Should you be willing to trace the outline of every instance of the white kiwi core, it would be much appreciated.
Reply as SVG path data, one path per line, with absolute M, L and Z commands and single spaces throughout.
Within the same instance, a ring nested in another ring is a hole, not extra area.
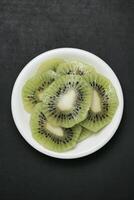
M 64 111 L 68 111 L 72 109 L 76 98 L 76 94 L 75 90 L 71 89 L 69 90 L 65 93 L 66 94 L 61 95 L 58 101 L 57 106 L 59 109 L 59 110 Z
M 62 137 L 64 134 L 63 133 L 63 129 L 60 127 L 56 127 L 48 123 L 47 122 L 45 126 L 46 128 L 46 129 L 55 135 Z
M 40 91 L 37 95 L 40 101 L 41 100 L 43 99 L 43 90 L 41 93 Z
M 101 100 L 99 96 L 99 95 L 96 90 L 93 90 L 93 98 L 91 106 L 91 110 L 96 113 L 100 112 L 101 110 Z

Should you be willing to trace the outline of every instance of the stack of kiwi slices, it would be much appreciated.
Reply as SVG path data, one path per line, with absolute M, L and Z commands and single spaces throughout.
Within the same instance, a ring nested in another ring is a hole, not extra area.
M 97 72 L 93 67 L 86 63 L 80 62 L 82 61 L 64 60 L 59 58 L 55 58 L 44 62 L 40 65 L 35 75 L 26 82 L 23 87 L 22 92 L 22 97 L 25 110 L 31 114 L 30 124 L 32 135 L 35 140 L 46 148 L 53 151 L 59 152 L 63 152 L 69 150 L 73 148 L 80 142 L 84 140 L 92 135 L 97 133 L 103 128 L 110 123 L 115 113 L 118 106 L 118 100 L 117 95 L 115 89 L 110 81 L 105 77 Z

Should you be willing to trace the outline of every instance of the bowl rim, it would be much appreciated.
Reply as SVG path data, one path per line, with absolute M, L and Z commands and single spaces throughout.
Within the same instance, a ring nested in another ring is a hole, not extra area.
M 35 57 L 26 64 L 21 71 L 16 79 L 16 80 L 13 87 L 11 97 L 11 110 L 14 122 L 18 130 L 21 135 L 28 143 L 29 144 L 38 151 L 48 156 L 49 156 L 62 159 L 74 159 L 86 156 L 91 154 L 95 152 L 101 148 L 106 144 L 107 144 L 112 137 L 113 137 L 116 131 L 117 130 L 122 118 L 124 106 L 124 100 L 123 93 L 120 82 L 116 75 L 109 65 L 99 57 L 94 54 L 84 50 L 76 48 L 64 47 L 66 48 L 58 48 L 47 51 L 42 53 Z M 80 152 L 76 154 L 78 155 L 66 155 L 66 152 L 63 154 L 60 153 L 47 150 L 45 152 L 40 149 L 40 145 L 35 145 L 31 140 L 24 136 L 20 127 L 18 123 L 17 117 L 15 112 L 14 111 L 15 105 L 14 98 L 16 94 L 16 89 L 18 86 L 19 80 L 23 75 L 23 73 L 30 64 L 37 60 L 40 60 L 41 57 L 48 54 L 48 55 L 52 53 L 60 52 L 65 51 L 72 51 L 77 53 L 78 52 L 82 54 L 87 54 L 87 57 L 90 53 L 90 56 L 94 57 L 97 60 L 101 62 L 109 68 L 108 70 L 110 70 L 114 75 L 118 84 L 118 88 L 120 95 L 121 99 L 120 106 L 120 116 L 119 116 L 117 124 L 113 129 L 112 133 L 109 137 L 99 144 L 95 146 L 91 149 L 88 151 Z

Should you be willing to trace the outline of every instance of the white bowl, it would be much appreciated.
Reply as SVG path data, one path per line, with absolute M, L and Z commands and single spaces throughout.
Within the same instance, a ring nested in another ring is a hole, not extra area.
M 36 57 L 27 64 L 23 69 L 19 75 L 14 85 L 12 93 L 11 104 L 12 114 L 16 125 L 20 133 L 27 142 L 33 147 L 40 152 L 49 156 L 64 159 L 72 159 L 82 157 L 90 154 L 96 151 L 105 145 L 112 137 L 116 131 L 120 123 L 122 116 L 124 103 L 123 102 L 123 95 L 121 87 L 118 79 L 115 74 L 109 66 L 101 59 L 95 55 L 86 51 L 78 49 L 72 48 L 60 48 L 45 52 Z M 36 71 L 39 65 L 44 61 L 55 57 L 69 59 L 80 60 L 88 63 L 95 66 L 96 70 L 110 79 L 116 90 L 119 101 L 119 105 L 114 117 L 111 123 L 103 129 L 101 130 L 99 134 L 95 134 L 80 143 L 73 149 L 69 151 L 63 153 L 59 153 L 51 151 L 45 148 L 33 139 L 29 124 L 30 115 L 25 111 L 23 106 L 21 94 L 22 88 L 26 80 L 30 78 Z

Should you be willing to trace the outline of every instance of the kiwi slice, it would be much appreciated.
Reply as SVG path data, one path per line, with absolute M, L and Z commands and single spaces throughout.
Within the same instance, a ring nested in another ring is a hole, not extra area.
M 94 132 L 97 132 L 109 123 L 110 123 L 115 113 L 118 106 L 118 100 L 115 89 L 110 81 L 105 77 L 97 73 L 93 73 L 89 75 L 91 76 L 87 76 L 86 79 L 89 84 L 93 89 L 93 97 L 91 107 L 88 113 L 88 115 L 86 119 L 81 123 L 82 126 Z
M 22 91 L 22 95 L 24 107 L 27 112 L 31 112 L 36 104 L 42 101 L 42 95 L 44 90 L 55 80 L 57 76 L 55 72 L 51 70 L 48 71 L 48 72 L 38 75 L 35 76 L 28 80 L 23 87 Z
M 60 78 L 53 82 L 45 92 L 43 98 L 44 106 L 44 110 L 46 117 L 52 124 L 61 126 L 66 128 L 71 127 L 77 124 L 85 119 L 86 117 L 91 104 L 92 96 L 92 88 L 88 84 L 81 76 L 77 75 L 65 75 L 60 77 Z
M 93 133 L 93 132 L 83 127 L 82 126 L 81 131 L 78 142 L 80 142 L 86 139 L 92 135 Z
M 43 73 L 51 69 L 52 70 L 56 72 L 57 68 L 59 65 L 59 64 L 64 63 L 64 60 L 59 58 L 55 58 L 45 61 L 42 63 L 40 65 L 37 72 L 37 73 L 41 74 L 39 73 Z
M 68 128 L 68 129 L 60 127 L 54 126 L 49 122 L 48 121 L 45 116 L 45 112 L 43 108 L 43 103 L 38 103 L 35 107 L 32 113 L 30 123 L 31 128 L 33 137 L 35 140 L 48 149 L 58 152 L 63 152 L 68 150 L 74 148 L 78 140 L 80 134 L 80 130 L 79 126 L 75 126 L 72 128 Z
M 88 74 L 90 74 L 93 70 L 94 72 L 94 68 L 89 65 L 83 63 L 78 61 L 71 61 L 69 62 L 65 62 L 60 64 L 57 69 L 57 73 L 64 75 L 70 75 L 70 74 L 74 75 L 78 75 L 82 76 Z

